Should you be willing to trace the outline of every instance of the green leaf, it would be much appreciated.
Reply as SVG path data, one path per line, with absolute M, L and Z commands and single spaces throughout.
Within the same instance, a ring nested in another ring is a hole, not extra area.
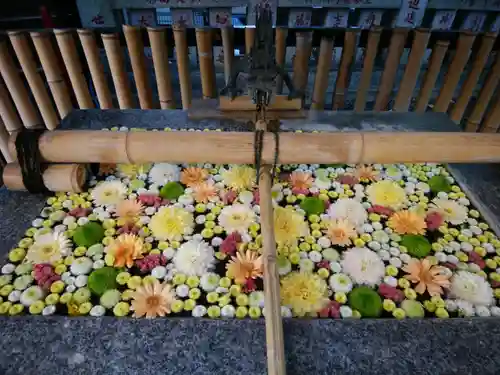
M 362 317 L 368 317 L 372 318 L 379 317 L 382 312 L 382 300 L 380 296 L 377 292 L 370 288 L 365 286 L 361 286 L 353 289 L 350 293 L 348 297 L 350 307 L 355 310 L 359 311 Z
M 406 247 L 410 255 L 417 258 L 424 258 L 430 253 L 431 249 L 431 245 L 429 241 L 424 236 L 418 235 L 404 235 L 400 243 L 401 245 Z
M 428 184 L 430 188 L 430 190 L 434 193 L 442 192 L 446 192 L 446 193 L 450 192 L 452 187 L 451 185 L 445 176 L 439 175 L 435 175 L 429 179 Z
M 170 200 L 174 200 L 180 197 L 184 192 L 184 187 L 180 184 L 176 182 L 170 182 L 165 185 L 161 189 L 159 194 L 162 198 Z
M 314 197 L 306 197 L 300 204 L 300 208 L 302 209 L 306 212 L 306 216 L 313 215 L 318 215 L 324 212 L 325 210 L 325 202 L 322 200 L 318 198 Z

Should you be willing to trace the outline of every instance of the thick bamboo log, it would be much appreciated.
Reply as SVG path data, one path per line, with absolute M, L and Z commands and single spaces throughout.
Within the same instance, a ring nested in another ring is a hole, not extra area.
M 225 83 L 228 84 L 232 69 L 233 65 L 234 55 L 234 30 L 232 26 L 230 26 L 221 28 L 222 45 L 223 49 L 224 67 L 224 71 Z
M 415 110 L 417 112 L 425 112 L 430 99 L 445 56 L 449 45 L 449 41 L 442 41 L 438 40 L 433 48 L 429 62 L 417 100 Z
M 122 50 L 120 45 L 119 34 L 102 34 L 102 38 L 104 47 L 110 68 L 111 73 L 120 109 L 128 109 L 133 108 L 133 104 L 132 95 L 130 89 L 129 81 L 125 67 Z
M 79 29 L 78 31 L 79 38 L 82 45 L 92 79 L 95 88 L 100 109 L 108 109 L 113 108 L 111 93 L 104 73 L 104 68 L 100 58 L 99 53 L 93 31 L 86 29 Z
M 21 121 L 15 110 L 14 105 L 11 100 L 7 89 L 4 84 L 3 80 L 0 76 L 0 118 L 3 122 L 8 133 L 11 133 L 20 130 L 23 126 Z
M 48 190 L 54 192 L 83 192 L 87 174 L 85 165 L 81 164 L 55 164 L 47 166 L 42 176 L 44 183 Z M 22 173 L 19 164 L 15 163 L 8 163 L 3 170 L 3 181 L 5 186 L 10 190 L 27 190 L 23 182 Z
M 285 68 L 286 46 L 286 41 L 288 30 L 284 28 L 276 28 L 275 44 L 276 52 L 275 58 L 278 66 Z M 283 79 L 279 74 L 276 80 L 276 91 L 278 94 L 282 94 L 283 84 Z
M 405 70 L 395 101 L 393 109 L 395 111 L 404 112 L 408 111 L 412 96 L 421 67 L 421 63 L 427 46 L 430 35 L 429 29 L 416 29 L 414 32 L 414 39 L 412 44 L 411 51 Z
M 244 95 L 242 96 L 238 96 L 233 99 L 223 96 L 219 97 L 219 110 L 224 111 L 256 111 L 256 104 L 252 102 L 251 96 Z M 300 99 L 293 99 L 289 100 L 288 96 L 280 95 L 274 95 L 270 103 L 266 109 L 269 111 L 299 111 L 302 107 L 302 103 Z
M 135 82 L 140 105 L 141 109 L 153 109 L 152 98 L 152 93 L 146 68 L 144 53 L 144 45 L 142 41 L 141 29 L 133 26 L 123 25 L 123 29 L 128 50 Z
M 500 162 L 500 135 L 458 132 L 351 132 L 329 133 L 292 133 L 286 132 L 280 134 L 279 155 L 281 164 L 318 163 L 322 164 L 337 163 L 358 163 L 431 162 L 470 162 L 474 163 L 491 162 Z M 49 163 L 137 163 L 160 162 L 194 163 L 205 162 L 224 164 L 250 164 L 254 162 L 254 133 L 238 132 L 106 132 L 89 130 L 45 132 L 40 138 L 39 147 L 42 158 Z M 275 144 L 273 134 L 265 134 L 262 160 L 263 164 L 270 164 L 274 162 Z M 12 155 L 15 155 L 15 134 L 10 137 L 9 145 Z
M 364 111 L 366 102 L 366 96 L 371 84 L 372 73 L 378 49 L 382 27 L 374 27 L 369 33 L 368 41 L 364 59 L 360 82 L 357 92 L 356 96 L 355 107 L 356 112 Z
M 382 111 L 386 109 L 391 96 L 402 53 L 404 49 L 405 43 L 408 33 L 408 29 L 395 29 L 392 35 L 387 58 L 383 73 L 382 74 L 378 92 L 376 98 L 374 109 L 376 111 Z
M 173 31 L 174 37 L 178 71 L 180 86 L 182 106 L 184 110 L 188 109 L 191 103 L 192 95 L 191 79 L 189 66 L 189 62 L 186 27 L 178 25 L 173 25 Z
M 486 33 L 482 39 L 480 48 L 475 58 L 470 72 L 460 90 L 459 96 L 451 111 L 450 118 L 457 123 L 460 123 L 478 80 L 485 66 L 496 39 L 497 35 L 496 33 Z
M 50 90 L 59 114 L 62 120 L 67 114 L 69 114 L 73 108 L 69 89 L 63 76 L 56 52 L 51 41 L 51 37 L 52 33 L 48 32 L 31 32 L 30 34 L 44 72 Z
M 336 82 L 332 100 L 332 108 L 335 110 L 344 108 L 346 91 L 347 91 L 349 85 L 350 71 L 353 60 L 355 55 L 358 32 L 357 30 L 350 30 L 345 33 L 344 45 Z
M 500 126 L 500 96 L 498 96 L 492 105 L 492 107 L 487 114 L 484 120 L 484 122 L 481 128 L 481 132 L 488 133 L 496 133 Z
M 81 109 L 87 109 L 95 107 L 89 92 L 88 85 L 84 75 L 83 70 L 77 50 L 75 41 L 73 36 L 71 30 L 54 30 L 54 32 L 61 54 L 64 63 L 68 73 L 71 84 L 75 93 L 78 104 Z
M 35 107 L 31 101 L 28 92 L 25 87 L 23 82 L 20 77 L 13 60 L 8 50 L 7 44 L 5 41 L 0 43 L 0 71 L 8 91 L 12 98 L 23 123 L 26 128 L 37 128 L 43 126 L 41 119 Z
M 256 30 L 255 27 L 246 27 L 245 30 L 245 53 L 247 56 L 250 52 L 254 42 L 255 38 L 255 34 Z
M 173 91 L 171 75 L 169 65 L 166 33 L 165 29 L 157 28 L 147 28 L 151 46 L 154 68 L 155 72 L 160 104 L 161 109 L 176 109 Z
M 305 94 L 307 86 L 309 71 L 309 62 L 312 50 L 312 32 L 300 32 L 296 34 L 296 49 L 294 61 L 293 66 L 293 81 L 294 89 Z
M 0 118 L 0 153 L 3 157 L 6 162 L 9 163 L 15 160 L 10 151 L 9 146 L 9 134 L 2 120 L 2 118 Z
M 470 52 L 476 36 L 474 33 L 464 32 L 460 35 L 454 57 L 446 74 L 443 86 L 435 103 L 433 109 L 436 112 L 447 112 L 449 106 L 453 98 L 453 95 L 469 58 Z
M 334 43 L 334 39 L 323 37 L 320 46 L 319 58 L 317 66 L 312 99 L 311 109 L 320 110 L 324 108 L 325 102 L 326 91 L 328 87 L 328 79 L 332 61 Z
M 210 29 L 198 29 L 196 31 L 196 40 L 198 52 L 203 99 L 206 99 L 215 97 L 215 70 L 213 58 L 212 33 Z
M 54 129 L 59 125 L 59 120 L 50 97 L 41 76 L 37 69 L 37 64 L 30 45 L 29 46 L 27 36 L 22 32 L 9 32 L 9 36 L 11 43 L 19 61 L 25 76 L 41 115 L 46 127 L 50 130 Z

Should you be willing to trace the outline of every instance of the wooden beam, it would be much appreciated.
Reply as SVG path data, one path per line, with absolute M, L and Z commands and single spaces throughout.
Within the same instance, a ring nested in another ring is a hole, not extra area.
M 332 98 L 332 108 L 335 110 L 344 108 L 346 92 L 348 90 L 351 67 L 356 50 L 356 43 L 358 39 L 358 30 L 349 30 L 345 33 L 344 44 L 342 51 L 342 55 Z
M 224 111 L 256 111 L 256 105 L 252 101 L 251 97 L 247 95 L 238 96 L 233 99 L 226 96 L 221 96 L 219 99 L 219 110 Z M 267 108 L 267 110 L 274 111 L 281 111 L 300 110 L 302 107 L 301 99 L 291 99 L 290 101 L 286 95 L 276 95 L 272 97 L 271 102 Z
M 321 41 L 319 56 L 314 83 L 313 95 L 312 100 L 311 109 L 318 110 L 324 109 L 326 92 L 328 87 L 328 78 L 332 62 L 334 42 L 334 38 L 328 38 L 324 37 Z

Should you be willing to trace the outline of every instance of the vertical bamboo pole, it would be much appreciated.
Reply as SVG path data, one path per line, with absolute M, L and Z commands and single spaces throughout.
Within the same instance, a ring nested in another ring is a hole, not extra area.
M 316 71 L 311 108 L 316 110 L 320 110 L 324 108 L 326 92 L 328 87 L 328 79 L 332 61 L 333 54 L 334 40 L 333 38 L 322 37 L 320 47 L 319 58 Z
M 51 33 L 47 32 L 32 32 L 30 34 L 44 72 L 50 90 L 58 111 L 59 115 L 62 119 L 72 111 L 73 107 L 69 90 L 60 68 L 59 62 L 57 58 L 56 52 L 51 41 Z
M 80 39 L 90 72 L 96 91 L 98 101 L 101 109 L 109 109 L 113 107 L 111 93 L 105 77 L 103 64 L 100 59 L 99 53 L 93 31 L 84 29 L 77 30 Z
M 192 94 L 191 79 L 189 68 L 189 61 L 186 28 L 180 25 L 173 25 L 173 31 L 174 37 L 178 71 L 180 86 L 182 106 L 184 110 L 188 109 L 191 103 Z
M 449 45 L 449 41 L 444 41 L 438 40 L 434 46 L 430 57 L 428 66 L 424 76 L 423 83 L 421 87 L 420 91 L 418 95 L 415 110 L 417 112 L 425 112 L 438 76 L 445 56 Z
M 94 108 L 94 104 L 92 101 L 82 67 L 74 39 L 71 31 L 69 30 L 59 29 L 61 30 L 53 30 L 66 68 L 79 106 L 82 109 Z
M 363 63 L 363 67 L 361 75 L 360 84 L 358 88 L 356 97 L 355 106 L 355 111 L 357 112 L 364 111 L 366 102 L 366 96 L 371 84 L 372 74 L 373 69 L 375 60 L 377 54 L 380 37 L 382 29 L 381 27 L 374 27 L 369 33 L 369 35 Z
M 246 27 L 245 30 L 245 53 L 247 56 L 250 52 L 254 42 L 255 38 L 255 34 L 256 30 L 255 27 Z
M 115 33 L 111 34 L 102 34 L 102 38 L 104 47 L 109 64 L 112 77 L 120 109 L 129 109 L 134 107 L 127 74 L 120 44 L 119 35 Z
M 455 104 L 452 109 L 450 116 L 451 120 L 460 123 L 474 89 L 487 61 L 496 39 L 497 35 L 496 33 L 487 33 L 482 37 L 480 49 L 475 57 L 470 73 L 461 88 L 459 96 Z
M 139 100 L 140 107 L 143 109 L 152 109 L 152 93 L 146 69 L 144 53 L 144 46 L 141 34 L 141 29 L 133 26 L 123 25 L 123 29 L 131 63 Z
M 345 94 L 348 88 L 351 65 L 356 51 L 356 45 L 358 30 L 348 30 L 345 34 L 344 45 L 341 60 L 334 91 L 332 98 L 332 106 L 334 110 L 344 108 L 345 100 Z
M 37 69 L 37 65 L 32 51 L 25 34 L 21 32 L 9 32 L 9 36 L 11 43 L 19 61 L 27 81 L 46 127 L 50 130 L 54 129 L 59 125 L 59 120 L 42 78 Z
M 163 109 L 176 109 L 172 86 L 172 82 L 168 58 L 167 42 L 165 29 L 155 28 L 148 28 L 148 33 L 152 50 L 152 54 L 159 96 L 160 106 Z
M 259 177 L 259 188 L 261 215 L 261 228 L 263 239 L 263 247 L 264 289 L 265 320 L 266 330 L 266 344 L 267 352 L 268 374 L 277 375 L 285 375 L 286 371 L 285 366 L 285 360 L 283 330 L 280 299 L 280 288 L 279 279 L 276 261 L 277 255 L 274 231 L 274 218 L 271 193 L 273 183 L 271 175 L 271 166 L 267 165 L 263 165 Z M 258 121 L 255 125 L 257 130 L 267 130 L 267 124 L 263 121 Z
M 9 133 L 6 128 L 1 118 L 0 119 L 0 153 L 3 157 L 7 163 L 13 162 L 15 160 L 14 159 L 10 152 L 9 147 Z
M 500 126 L 500 96 L 498 96 L 492 106 L 492 107 L 486 116 L 482 127 L 480 132 L 492 133 L 496 133 Z
M 276 48 L 276 53 L 275 57 L 277 65 L 285 69 L 286 47 L 286 41 L 288 30 L 285 28 L 276 28 L 275 44 Z M 276 80 L 276 89 L 278 94 L 281 94 L 283 89 L 283 79 L 279 74 Z
M 475 39 L 475 34 L 470 32 L 464 32 L 460 35 L 455 55 L 446 74 L 444 82 L 433 109 L 436 112 L 447 112 L 449 106 L 456 88 L 469 58 L 470 52 Z
M 393 109 L 394 111 L 407 112 L 409 107 L 417 79 L 421 69 L 421 62 L 427 46 L 430 35 L 429 29 L 416 29 L 414 32 L 414 39 L 412 44 L 411 51 L 405 70 L 395 101 Z
M 224 68 L 225 84 L 228 84 L 232 70 L 234 57 L 234 30 L 232 26 L 230 26 L 221 28 L 222 44 L 223 48 Z
M 36 128 L 41 126 L 42 124 L 40 117 L 35 107 L 31 101 L 28 92 L 25 87 L 23 82 L 20 78 L 13 60 L 9 53 L 6 42 L 0 42 L 0 71 L 8 91 L 12 98 L 23 123 L 26 128 Z
M 1 77 L 0 78 L 0 120 L 4 123 L 6 130 L 10 133 L 18 131 L 23 127 L 22 123 L 17 114 L 13 104 L 10 98 L 7 90 Z
M 376 111 L 381 111 L 386 109 L 391 96 L 402 53 L 403 52 L 408 31 L 407 29 L 395 29 L 392 35 L 387 58 L 383 73 L 382 74 L 378 92 L 376 98 L 374 109 Z
M 211 30 L 198 28 L 196 30 L 196 40 L 198 51 L 200 70 L 202 89 L 203 99 L 215 97 L 215 69 L 213 61 L 213 56 L 212 37 Z
M 312 49 L 312 32 L 300 32 L 296 34 L 296 50 L 294 62 L 293 84 L 295 89 L 296 90 L 305 94 L 305 91 L 307 87 L 309 68 L 308 66 Z

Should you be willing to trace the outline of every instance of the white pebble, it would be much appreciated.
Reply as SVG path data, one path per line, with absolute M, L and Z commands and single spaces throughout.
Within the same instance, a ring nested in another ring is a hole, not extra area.
M 342 268 L 340 264 L 341 263 L 335 262 L 330 262 L 330 268 L 332 272 L 337 273 L 341 272 Z
M 441 199 L 448 199 L 448 194 L 446 192 L 440 191 L 442 192 L 438 192 L 437 197 Z
M 410 255 L 406 253 L 401 253 L 399 257 L 401 261 L 405 263 L 409 263 L 411 260 L 412 259 Z
M 476 306 L 475 309 L 476 315 L 480 316 L 481 317 L 487 317 L 491 316 L 490 310 L 485 306 Z
M 459 204 L 466 206 L 470 205 L 470 201 L 466 198 L 459 198 L 458 201 Z
M 393 287 L 397 287 L 398 283 L 398 279 L 392 276 L 387 276 L 385 277 L 384 278 L 384 283 L 389 285 Z
M 154 237 L 150 236 L 147 237 L 143 240 L 147 243 L 151 243 L 154 242 L 155 238 L 154 240 Z
M 19 301 L 19 300 L 21 296 L 21 291 L 17 290 L 14 290 L 9 294 L 8 299 L 11 302 L 15 302 Z
M 157 279 L 163 279 L 165 276 L 167 271 L 165 267 L 163 266 L 155 266 L 151 271 L 151 275 Z
M 82 226 L 88 223 L 89 221 L 90 220 L 86 217 L 80 217 L 79 219 L 78 217 L 77 224 L 80 226 Z
M 445 300 L 445 305 L 447 310 L 451 312 L 455 312 L 457 309 L 457 305 L 455 301 L 453 300 Z
M 364 224 L 362 227 L 363 231 L 366 233 L 372 233 L 374 230 L 373 226 L 369 224 Z
M 281 306 L 281 316 L 285 318 L 290 318 L 292 317 L 292 313 L 290 308 L 286 306 Z
M 474 218 L 468 218 L 467 221 L 470 226 L 474 226 L 478 224 L 478 221 Z
M 459 259 L 454 255 L 451 254 L 446 256 L 446 261 L 451 263 L 455 264 L 459 263 Z
M 462 248 L 461 247 L 460 243 L 459 243 L 455 241 L 451 241 L 449 244 L 453 249 L 454 251 L 458 251 Z
M 103 254 L 99 253 L 100 254 L 94 254 L 96 255 L 92 256 L 92 260 L 95 261 L 101 260 L 103 258 Z
M 402 264 L 401 260 L 399 258 L 393 257 L 392 257 L 389 262 L 389 263 L 395 267 L 400 268 L 401 268 Z
M 473 235 L 473 233 L 471 229 L 463 229 L 461 230 L 461 234 L 462 234 L 467 237 L 472 237 Z M 477 229 L 481 230 L 478 228 L 477 228 Z
M 382 250 L 378 251 L 378 254 L 382 260 L 387 261 L 388 261 L 392 258 L 391 257 L 390 253 L 386 250 Z
M 308 253 L 304 251 L 300 251 L 302 252 L 299 252 L 299 255 L 301 259 L 307 259 L 308 257 Z
M 62 204 L 63 207 L 69 209 L 72 207 L 73 203 L 71 200 L 65 200 Z
M 371 241 L 368 243 L 368 247 L 376 251 L 381 249 L 381 244 L 379 242 L 375 241 Z
M 76 279 L 74 276 L 70 276 L 66 278 L 65 283 L 68 285 L 73 285 L 75 283 Z
M 78 258 L 74 261 L 73 262 L 70 267 L 70 270 L 73 275 L 82 275 L 89 274 L 93 267 L 93 263 L 91 259 L 87 257 L 81 257 L 79 258 Z
M 69 215 L 64 218 L 62 223 L 67 226 L 76 222 L 76 218 L 72 216 Z
M 488 253 L 492 253 L 496 251 L 494 247 L 491 243 L 484 243 L 483 246 Z
M 193 308 L 192 312 L 192 316 L 195 317 L 202 317 L 207 314 L 207 309 L 205 306 L 201 305 L 197 305 Z
M 93 263 L 93 268 L 95 269 L 99 269 L 104 267 L 105 265 L 105 264 L 104 260 L 100 259 L 102 260 L 98 260 Z
M 316 251 L 310 251 L 309 254 L 309 259 L 315 263 L 317 263 L 321 261 L 322 260 L 322 256 L 320 252 Z
M 434 254 L 436 258 L 439 262 L 446 262 L 447 256 L 445 253 L 441 252 L 437 252 Z
M 144 211 L 146 215 L 151 215 L 149 216 L 153 215 L 156 211 L 156 208 L 154 207 L 147 207 Z
M 349 306 L 345 305 L 342 305 L 339 309 L 340 314 L 342 318 L 348 318 L 352 317 L 352 310 Z
M 214 237 L 211 242 L 211 244 L 213 247 L 217 247 L 221 245 L 223 242 L 222 238 L 218 237 Z
M 37 228 L 42 226 L 43 225 L 43 221 L 45 220 L 38 218 L 32 221 L 32 226 Z
M 75 280 L 74 284 L 75 286 L 80 288 L 81 287 L 85 287 L 83 286 L 87 285 L 88 277 L 87 275 L 78 275 Z
M 189 288 L 187 285 L 183 284 L 179 285 L 178 285 L 175 290 L 176 291 L 176 295 L 182 298 L 187 297 L 189 292 Z
M 54 232 L 62 233 L 66 231 L 67 230 L 67 226 L 62 224 L 61 224 L 54 226 Z
M 255 205 L 254 207 L 253 205 L 253 210 L 256 214 L 260 214 L 260 205 Z
M 395 247 L 390 247 L 389 250 L 390 254 L 396 257 L 400 255 L 400 251 L 399 248 Z
M 9 274 L 13 273 L 16 267 L 14 264 L 8 263 L 3 266 L 1 270 L 2 274 Z
M 379 222 L 373 222 L 372 225 L 373 229 L 376 230 L 381 230 L 383 227 L 381 223 Z
M 468 267 L 471 272 L 479 272 L 481 270 L 479 266 L 480 265 L 478 265 L 474 263 L 470 263 L 469 262 Z
M 471 226 L 470 229 L 471 232 L 476 235 L 480 235 L 482 234 L 482 230 L 477 226 L 473 225 L 475 226 Z
M 175 254 L 175 250 L 172 248 L 168 248 L 163 251 L 163 255 L 168 259 L 172 259 Z
M 230 305 L 226 305 L 221 308 L 221 317 L 228 318 L 233 318 L 235 315 L 235 310 L 234 306 Z
M 326 248 L 330 247 L 331 243 L 330 239 L 326 237 L 320 237 L 317 241 L 318 245 L 322 247 L 322 248 Z
M 66 292 L 72 293 L 76 290 L 76 286 L 74 285 L 68 285 L 66 288 Z
M 46 316 L 54 314 L 56 310 L 56 306 L 54 305 L 47 305 L 42 311 L 42 315 Z
M 205 215 L 200 215 L 196 217 L 195 222 L 198 224 L 204 224 L 206 220 L 206 219 Z
M 473 248 L 472 244 L 471 244 L 467 242 L 462 242 L 461 244 L 461 248 L 463 251 L 467 251 L 468 252 L 473 250 Z
M 490 306 L 490 311 L 492 316 L 499 317 L 500 315 L 500 307 L 496 306 L 492 306 L 491 308 Z

